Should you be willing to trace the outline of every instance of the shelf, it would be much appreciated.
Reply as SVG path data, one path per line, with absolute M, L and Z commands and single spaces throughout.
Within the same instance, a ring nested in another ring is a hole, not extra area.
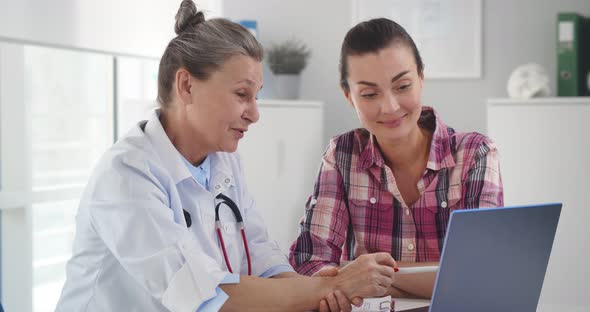
M 73 225 L 65 226 L 59 226 L 39 231 L 33 231 L 33 235 L 35 239 L 41 239 L 46 238 L 52 236 L 69 235 L 73 235 L 75 232 L 76 227 L 72 224 Z M 75 220 L 72 221 L 75 222 Z
M 47 170 L 36 172 L 34 172 L 33 177 L 33 181 L 52 179 L 59 179 L 80 180 L 81 177 L 84 183 L 87 181 L 88 177 L 91 173 L 89 169 L 83 168 L 73 168 L 75 169 L 63 170 Z M 53 187 L 56 183 L 52 182 L 54 183 L 50 183 L 49 187 Z M 61 187 L 59 184 L 55 187 Z
M 36 188 L 31 193 L 31 203 L 39 203 L 60 201 L 71 200 L 75 200 L 80 198 L 86 185 L 85 183 L 73 183 L 69 184 L 54 185 L 50 187 Z
M 262 99 L 257 101 L 257 104 L 261 107 L 283 107 L 306 108 L 322 108 L 322 101 L 304 100 L 297 100 L 275 99 Z
M 590 105 L 590 97 L 545 97 L 541 98 L 522 99 L 502 98 L 491 98 L 487 99 L 487 104 L 490 105 L 549 105 L 558 104 L 581 105 Z
M 35 151 L 45 151 L 47 150 L 52 151 L 56 150 L 77 149 L 81 149 L 90 145 L 88 142 L 78 141 L 70 141 L 66 142 L 41 142 L 32 144 L 32 149 Z
M 34 269 L 38 269 L 44 267 L 59 264 L 66 264 L 67 262 L 71 257 L 71 253 L 70 253 L 59 256 L 57 256 L 33 261 L 33 265 L 32 265 Z
M 8 209 L 21 208 L 31 204 L 30 196 L 30 192 L 16 191 L 8 191 L 4 190 L 0 192 L 0 210 Z

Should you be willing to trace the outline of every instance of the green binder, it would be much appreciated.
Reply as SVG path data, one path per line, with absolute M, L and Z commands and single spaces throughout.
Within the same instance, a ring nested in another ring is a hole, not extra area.
M 584 17 L 575 13 L 559 13 L 557 27 L 557 55 L 558 59 L 557 74 L 557 82 L 558 96 L 586 96 L 590 95 L 588 90 L 587 79 L 590 68 L 590 19 Z

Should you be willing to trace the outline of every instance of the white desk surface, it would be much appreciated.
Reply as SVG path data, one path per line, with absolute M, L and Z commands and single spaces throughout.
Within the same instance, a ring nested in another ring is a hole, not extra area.
M 395 311 L 401 311 L 427 306 L 430 304 L 430 300 L 424 299 L 413 299 L 397 298 L 399 299 L 395 299 Z
M 546 304 L 540 303 L 537 308 L 537 312 L 557 312 L 561 311 L 574 312 L 586 312 L 590 311 L 590 305 L 585 303 L 567 304 Z M 430 305 L 430 300 L 420 299 L 395 299 L 395 311 L 402 311 Z
M 539 303 L 538 307 L 537 308 L 537 312 L 556 312 L 560 311 L 575 312 L 586 312 L 590 311 L 590 304 L 585 303 L 563 304 L 547 304 Z

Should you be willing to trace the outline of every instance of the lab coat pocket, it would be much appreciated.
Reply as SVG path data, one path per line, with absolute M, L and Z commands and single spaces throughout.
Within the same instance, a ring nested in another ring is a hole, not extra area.
M 224 234 L 229 236 L 233 236 L 234 235 L 240 230 L 239 227 L 238 223 L 234 221 L 235 222 L 230 221 L 226 221 L 221 223 L 221 229 Z

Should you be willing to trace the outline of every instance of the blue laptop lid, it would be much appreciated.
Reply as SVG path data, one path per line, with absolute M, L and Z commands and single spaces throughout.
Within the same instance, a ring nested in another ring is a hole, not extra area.
M 465 311 L 491 312 L 506 311 L 536 311 L 537 306 L 561 210 L 562 203 L 529 206 L 466 210 L 457 210 L 452 213 L 444 243 L 439 272 L 437 276 L 430 311 L 434 312 Z

